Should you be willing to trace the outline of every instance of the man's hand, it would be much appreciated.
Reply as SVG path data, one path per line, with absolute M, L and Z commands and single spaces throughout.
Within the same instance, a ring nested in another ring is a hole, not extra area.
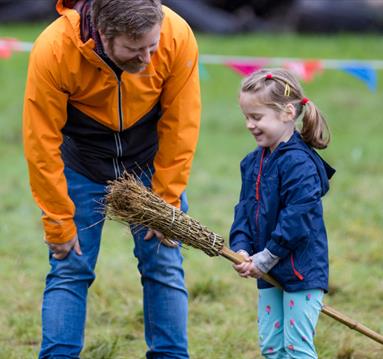
M 178 242 L 174 240 L 167 238 L 160 232 L 156 230 L 148 229 L 148 231 L 145 236 L 144 239 L 145 240 L 151 240 L 155 235 L 159 240 L 160 242 L 166 246 L 173 248 L 174 248 L 178 246 Z
M 58 259 L 56 260 L 61 260 L 67 257 L 67 256 L 72 249 L 76 252 L 76 254 L 81 256 L 82 254 L 77 234 L 73 239 L 67 242 L 60 244 L 46 242 L 49 248 L 53 253 L 53 258 Z

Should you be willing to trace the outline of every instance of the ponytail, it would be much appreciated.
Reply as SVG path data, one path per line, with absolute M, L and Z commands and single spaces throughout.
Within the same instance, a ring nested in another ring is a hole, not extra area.
M 317 149 L 325 149 L 330 141 L 330 132 L 327 123 L 325 119 L 313 102 L 309 101 L 303 104 L 304 110 L 302 121 L 302 128 L 300 132 L 304 142 Z

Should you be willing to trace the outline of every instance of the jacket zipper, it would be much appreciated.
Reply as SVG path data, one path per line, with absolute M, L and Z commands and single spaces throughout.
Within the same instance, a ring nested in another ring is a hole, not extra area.
M 121 79 L 115 74 L 116 77 L 118 82 L 118 103 L 119 125 L 119 132 L 116 132 L 115 134 L 116 150 L 117 156 L 115 159 L 117 170 L 116 174 L 116 178 L 121 177 L 121 172 L 120 167 L 118 162 L 118 158 L 122 156 L 123 152 L 120 133 L 123 129 L 123 121 L 122 102 L 121 81 Z
M 299 272 L 296 270 L 294 262 L 293 254 L 291 252 L 290 258 L 291 264 L 294 274 L 298 279 L 302 281 L 304 280 L 304 276 Z
M 260 188 L 263 165 L 265 153 L 265 149 L 264 147 L 261 155 L 260 166 L 260 168 L 257 176 L 256 185 L 256 197 L 257 203 L 256 216 L 256 220 L 257 232 L 259 235 L 258 230 L 259 226 L 258 225 L 259 218 L 260 198 Z M 291 252 L 290 259 L 291 265 L 295 276 L 300 280 L 303 281 L 304 277 L 301 273 L 296 270 L 294 262 L 293 254 Z
M 117 81 L 118 85 L 118 104 L 119 128 L 118 132 L 114 132 L 114 136 L 116 148 L 116 153 L 117 157 L 113 157 L 112 159 L 115 176 L 116 179 L 121 177 L 121 171 L 120 166 L 118 162 L 118 158 L 122 156 L 123 152 L 121 138 L 120 133 L 123 129 L 123 122 L 122 101 L 121 84 L 121 80 L 113 69 L 108 64 L 104 59 L 95 52 L 95 54 L 111 71 L 114 75 Z
M 260 166 L 259 171 L 257 176 L 256 185 L 256 198 L 257 202 L 256 217 L 256 225 L 258 237 L 259 237 L 259 224 L 258 226 L 259 218 L 260 198 L 260 186 L 262 173 L 264 156 L 265 154 L 265 148 L 264 148 L 261 155 Z

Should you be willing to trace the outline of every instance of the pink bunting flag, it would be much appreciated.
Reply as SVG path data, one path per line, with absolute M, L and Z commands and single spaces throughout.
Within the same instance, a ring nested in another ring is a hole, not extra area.
M 304 60 L 302 61 L 290 61 L 285 63 L 284 66 L 286 68 L 293 72 L 297 77 L 306 82 L 308 82 L 312 81 L 316 74 L 322 71 L 323 67 L 321 61 L 317 60 Z
M 6 59 L 11 57 L 13 50 L 17 50 L 18 46 L 18 42 L 16 39 L 8 38 L 0 38 L 0 58 Z
M 226 61 L 224 64 L 228 67 L 235 71 L 237 73 L 243 76 L 245 76 L 249 75 L 255 71 L 259 70 L 267 65 L 267 61 L 265 60 L 256 60 L 242 61 L 244 60 L 238 61 L 233 60 L 229 61 Z

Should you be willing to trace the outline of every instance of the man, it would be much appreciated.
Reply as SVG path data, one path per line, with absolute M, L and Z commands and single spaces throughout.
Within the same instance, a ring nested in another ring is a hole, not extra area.
M 126 170 L 137 173 L 145 184 L 169 203 L 185 209 L 184 194 L 198 137 L 200 112 L 200 99 L 197 45 L 191 30 L 184 20 L 156 0 L 58 0 L 57 7 L 60 17 L 44 30 L 37 40 L 31 54 L 26 89 L 24 112 L 24 144 L 33 196 L 41 209 L 46 241 L 49 248 L 51 269 L 47 277 L 42 307 L 42 341 L 40 358 L 79 358 L 83 344 L 88 288 L 95 278 L 94 271 L 98 254 L 103 220 L 100 205 L 105 194 L 107 181 L 117 178 Z M 187 345 L 187 294 L 184 284 L 181 253 L 178 246 L 160 245 L 161 233 L 143 230 L 134 233 L 135 252 L 143 285 L 145 336 L 148 347 L 147 358 L 188 358 Z

